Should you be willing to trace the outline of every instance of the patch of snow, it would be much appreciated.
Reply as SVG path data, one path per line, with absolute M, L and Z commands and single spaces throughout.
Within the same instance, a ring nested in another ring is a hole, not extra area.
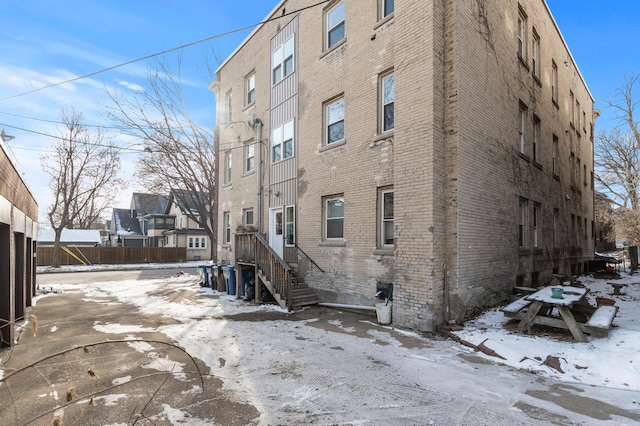
M 120 385 L 126 383 L 127 383 L 132 380 L 130 379 L 133 378 L 129 375 L 119 378 L 113 379 L 112 383 L 114 384 L 112 385 Z

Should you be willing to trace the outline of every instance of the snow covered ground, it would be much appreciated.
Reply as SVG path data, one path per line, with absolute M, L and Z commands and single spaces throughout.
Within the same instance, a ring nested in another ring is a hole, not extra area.
M 578 279 L 590 290 L 586 298 L 595 306 L 595 297 L 600 296 L 614 299 L 619 310 L 613 323 L 614 327 L 607 337 L 588 337 L 589 343 L 573 342 L 567 330 L 563 339 L 552 333 L 546 336 L 537 333 L 529 335 L 518 332 L 515 327 L 504 327 L 509 321 L 498 308 L 492 309 L 475 319 L 464 324 L 464 329 L 455 333 L 458 337 L 476 345 L 483 343 L 506 360 L 476 352 L 476 353 L 494 362 L 506 364 L 512 367 L 531 371 L 563 381 L 633 390 L 640 390 L 640 291 L 640 275 L 632 276 L 622 271 L 622 278 L 614 282 L 628 284 L 622 290 L 623 295 L 614 295 L 608 279 L 595 279 L 590 276 L 582 276 Z M 121 282 L 113 293 L 124 303 L 133 303 L 145 311 L 158 311 L 176 318 L 196 318 L 211 314 L 212 310 L 231 314 L 253 310 L 281 310 L 273 305 L 254 306 L 229 304 L 211 307 L 204 312 L 196 310 L 189 304 L 168 304 L 159 299 L 151 302 L 146 295 L 149 290 L 137 283 Z M 185 272 L 196 274 L 196 267 L 205 262 L 185 262 L 187 263 L 134 265 L 130 267 L 140 269 L 183 268 Z M 117 265 L 96 265 L 92 266 L 62 266 L 60 272 L 106 270 L 122 268 Z M 542 363 L 549 356 L 559 358 L 563 373 Z M 51 268 L 38 268 L 38 272 L 47 272 Z M 196 340 L 203 340 L 196 336 L 191 336 Z M 203 288 L 203 293 L 212 290 Z
M 460 338 L 477 345 L 483 342 L 488 347 L 506 359 L 501 359 L 480 353 L 489 359 L 517 368 L 537 372 L 564 381 L 640 391 L 640 275 L 631 276 L 621 272 L 622 279 L 617 280 L 595 279 L 590 276 L 583 276 L 578 279 L 590 290 L 586 297 L 592 305 L 596 306 L 595 297 L 603 297 L 614 299 L 619 309 L 613 323 L 614 327 L 606 337 L 598 337 L 588 336 L 589 343 L 578 343 L 571 340 L 568 330 L 564 339 L 551 332 L 546 336 L 535 333 L 528 335 L 518 332 L 515 327 L 504 327 L 509 321 L 498 308 L 489 310 L 474 320 L 466 323 L 463 330 L 454 333 Z M 559 358 L 563 373 L 543 364 L 548 356 Z M 613 288 L 606 283 L 612 282 L 629 284 L 621 290 L 622 295 L 613 295 Z
M 224 382 L 224 388 L 242 400 L 251 402 L 262 413 L 261 424 L 304 424 L 312 418 L 322 424 L 336 422 L 356 423 L 360 420 L 396 415 L 400 418 L 433 419 L 432 424 L 445 424 L 456 419 L 455 410 L 439 410 L 435 413 L 428 412 L 436 395 L 445 398 L 436 404 L 440 407 L 465 403 L 468 417 L 476 409 L 500 410 L 503 420 L 492 424 L 539 424 L 535 422 L 520 423 L 522 414 L 509 407 L 523 406 L 542 407 L 545 413 L 574 420 L 558 424 L 574 424 L 575 414 L 527 391 L 526 387 L 539 385 L 515 375 L 518 370 L 533 372 L 534 376 L 588 389 L 590 397 L 600 396 L 605 389 L 623 397 L 622 409 L 636 414 L 640 398 L 627 396 L 640 390 L 640 276 L 623 275 L 619 282 L 628 284 L 621 295 L 613 295 L 607 280 L 584 276 L 579 279 L 590 290 L 587 297 L 593 305 L 595 296 L 605 296 L 615 300 L 620 309 L 608 337 L 588 337 L 589 343 L 575 343 L 568 333 L 519 333 L 498 308 L 489 310 L 477 318 L 464 324 L 463 330 L 454 332 L 459 338 L 476 345 L 482 343 L 502 357 L 490 356 L 454 342 L 432 341 L 419 334 L 387 326 L 376 326 L 374 316 L 364 322 L 366 331 L 340 321 L 311 317 L 301 321 L 271 320 L 270 314 L 293 315 L 274 305 L 257 305 L 197 285 L 196 267 L 204 262 L 146 265 L 145 268 L 178 267 L 188 273 L 170 279 L 125 281 L 78 284 L 47 284 L 47 289 L 65 293 L 82 293 L 85 301 L 106 304 L 120 303 L 135 306 L 142 314 L 163 315 L 176 322 L 150 329 L 133 324 L 95 322 L 94 330 L 101 333 L 129 333 L 128 338 L 134 339 L 147 332 L 160 332 L 171 338 L 193 356 L 204 361 Z M 464 362 L 471 355 L 495 364 L 501 373 L 485 372 Z M 549 356 L 559 358 L 561 371 L 543 363 Z M 71 267 L 62 270 L 96 270 L 100 267 Z M 34 298 L 34 303 L 57 294 L 50 292 Z M 249 318 L 256 313 L 268 319 L 256 321 Z M 571 396 L 580 398 L 584 391 L 574 390 Z M 347 371 L 335 364 L 350 364 Z M 366 376 L 374 382 L 361 383 Z M 404 337 L 414 342 L 408 347 Z M 247 321 L 232 320 L 246 316 Z M 497 418 L 495 410 L 488 418 Z M 449 379 L 457 371 L 455 381 Z

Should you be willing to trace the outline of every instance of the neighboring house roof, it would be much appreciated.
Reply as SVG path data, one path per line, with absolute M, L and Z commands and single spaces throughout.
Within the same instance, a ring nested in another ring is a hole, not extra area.
M 130 209 L 125 209 L 113 208 L 113 220 L 115 224 L 115 234 L 122 236 L 142 236 L 140 225 L 135 212 Z
M 178 189 L 173 189 L 169 197 L 169 201 L 167 205 L 167 213 L 168 213 L 172 203 L 176 204 L 180 210 L 182 214 L 190 213 L 194 215 L 199 215 L 198 211 L 195 198 L 206 198 L 206 194 L 202 193 L 197 193 L 201 196 L 195 197 L 190 195 L 190 191 L 186 190 Z
M 169 197 L 164 195 L 141 193 L 133 193 L 130 207 L 136 211 L 137 216 L 155 215 L 164 214 L 169 202 Z
M 101 244 L 102 242 L 100 230 L 82 229 L 65 229 L 62 230 L 60 242 L 63 245 L 76 245 Z M 55 231 L 52 229 L 38 229 L 38 244 L 54 244 L 55 236 Z
M 174 229 L 165 231 L 161 234 L 166 235 L 207 235 L 206 230 L 198 228 L 194 229 Z

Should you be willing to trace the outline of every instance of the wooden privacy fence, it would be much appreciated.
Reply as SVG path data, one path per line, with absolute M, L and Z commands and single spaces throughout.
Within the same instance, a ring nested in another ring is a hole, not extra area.
M 67 247 L 68 251 L 60 249 L 60 265 L 78 265 L 82 264 L 81 259 L 86 263 L 95 264 L 126 264 L 149 263 L 163 263 L 182 262 L 186 261 L 186 247 L 180 247 L 160 248 L 156 247 Z M 37 266 L 51 266 L 53 258 L 53 247 L 37 247 Z

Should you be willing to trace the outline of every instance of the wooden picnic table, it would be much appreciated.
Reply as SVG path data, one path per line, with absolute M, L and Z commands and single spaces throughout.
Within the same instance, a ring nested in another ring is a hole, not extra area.
M 525 332 L 535 324 L 544 325 L 559 328 L 568 329 L 577 342 L 587 342 L 584 333 L 606 335 L 619 308 L 615 306 L 603 306 L 596 308 L 589 304 L 585 297 L 590 290 L 584 287 L 562 286 L 549 286 L 540 289 L 534 293 L 524 296 L 501 309 L 506 316 L 519 319 L 518 329 Z M 553 297 L 552 288 L 559 288 L 563 290 L 562 298 Z M 578 313 L 589 318 L 587 322 L 577 321 L 574 314 Z M 554 308 L 559 312 L 560 318 L 551 316 Z

